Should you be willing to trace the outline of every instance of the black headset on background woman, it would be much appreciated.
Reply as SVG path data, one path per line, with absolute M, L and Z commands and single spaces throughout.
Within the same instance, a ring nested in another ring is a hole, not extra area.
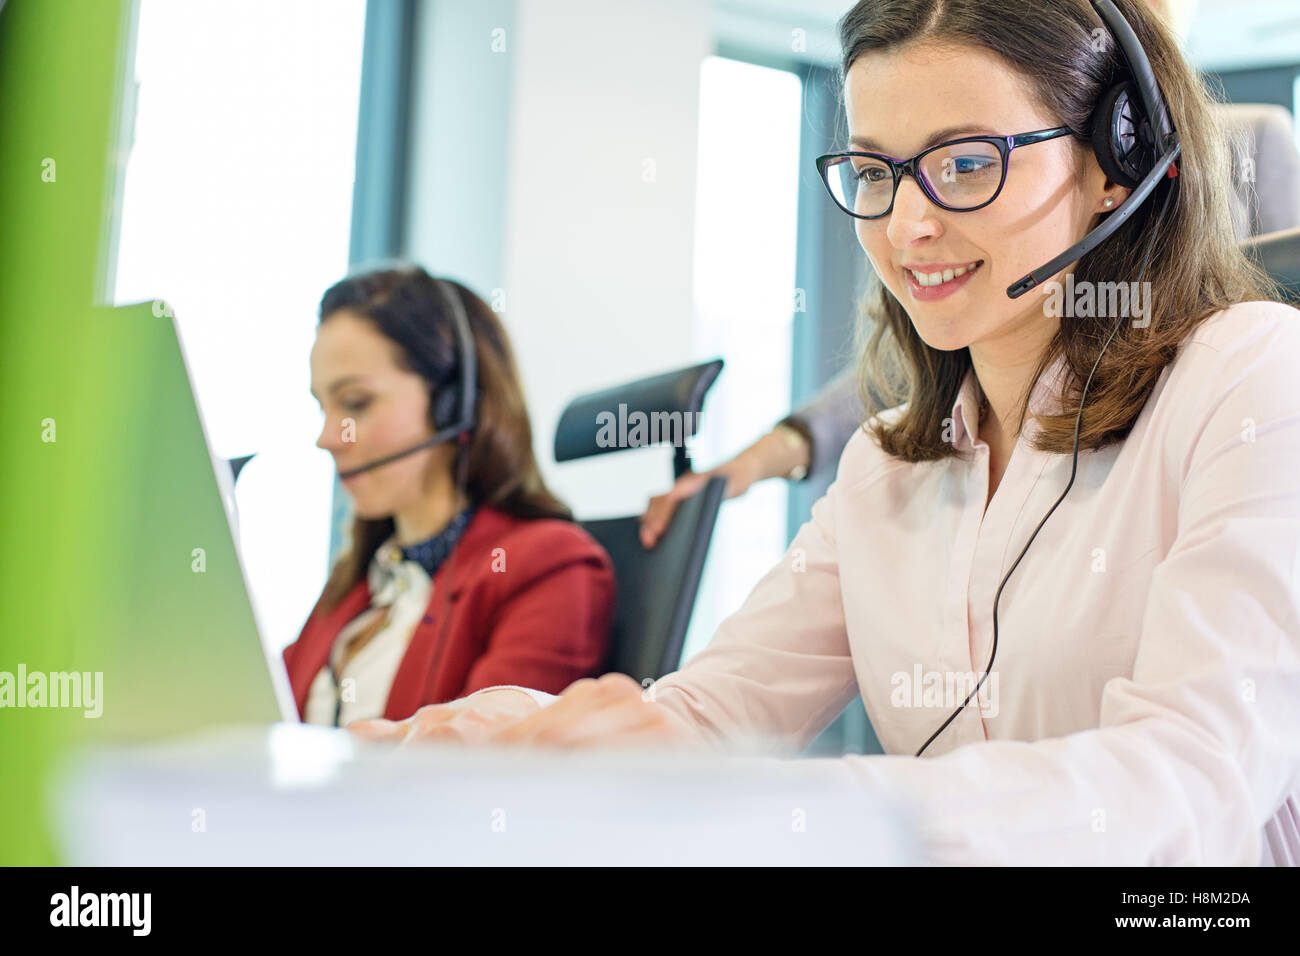
M 430 399 L 430 418 L 435 435 L 406 449 L 339 474 L 339 478 L 349 478 L 389 464 L 425 449 L 456 439 L 460 447 L 456 470 L 456 491 L 464 495 L 468 482 L 469 437 L 476 424 L 476 403 L 477 371 L 475 347 L 468 317 L 460 297 L 448 282 L 438 277 L 431 277 L 453 327 L 460 362 L 454 376 L 435 387 Z M 454 557 L 458 549 L 454 545 L 446 560 L 448 567 L 443 619 L 432 661 L 438 660 L 450 620 L 450 601 L 454 568 Z M 342 702 L 341 697 L 336 701 L 334 725 L 339 726 Z M 434 672 L 432 666 L 425 678 L 425 689 Z M 335 674 L 336 689 L 339 680 Z
M 1163 178 L 1176 178 L 1181 147 L 1164 98 L 1139 39 L 1111 0 L 1091 0 L 1092 6 L 1116 41 L 1127 71 L 1099 99 L 1092 116 L 1091 142 L 1100 166 L 1110 180 L 1133 191 L 1124 203 L 1076 244 L 1007 288 L 1008 298 L 1017 298 L 1097 247 L 1130 218 Z M 993 610 L 993 641 L 989 661 L 975 689 L 915 753 L 919 757 L 973 699 L 989 676 L 997 649 L 998 629 L 997 605 L 1003 589 L 1041 528 L 1071 489 L 1077 473 L 1080 422 L 1089 385 L 1105 351 L 1126 318 L 1122 315 L 1103 345 L 1083 387 L 1075 425 L 1072 469 L 1067 486 L 1040 522 L 997 589 Z M 1140 284 L 1148 266 L 1157 231 L 1153 228 L 1137 279 Z M 1162 221 L 1174 190 L 1171 186 L 1157 215 Z
M 435 433 L 432 437 L 406 449 L 339 474 L 340 479 L 349 478 L 404 458 L 421 450 L 459 437 L 462 445 L 468 444 L 469 434 L 475 424 L 475 395 L 477 371 L 474 345 L 468 318 L 460 298 L 444 279 L 433 277 L 433 281 L 451 319 L 459 351 L 460 360 L 457 376 L 445 383 L 438 385 L 431 397 L 430 412 Z

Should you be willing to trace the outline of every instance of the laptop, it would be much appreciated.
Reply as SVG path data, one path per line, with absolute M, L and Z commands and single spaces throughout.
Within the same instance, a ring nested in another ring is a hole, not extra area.
M 117 517 L 116 553 L 100 558 L 120 563 L 101 605 L 106 613 L 94 623 L 93 653 L 78 666 L 103 672 L 102 714 L 86 728 L 93 739 L 144 740 L 233 724 L 300 722 L 282 658 L 257 622 L 238 548 L 233 475 L 228 462 L 213 454 L 186 360 L 183 338 L 173 315 L 160 301 L 95 310 L 117 332 L 105 340 L 121 346 L 99 359 L 114 364 L 106 379 L 118 383 L 111 404 L 115 412 L 95 422 L 102 472 L 85 476 L 85 494 Z

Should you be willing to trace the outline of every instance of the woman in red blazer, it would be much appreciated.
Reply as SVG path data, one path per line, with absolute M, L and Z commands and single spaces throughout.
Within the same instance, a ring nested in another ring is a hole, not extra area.
M 531 429 L 509 341 L 495 311 L 459 283 L 434 279 L 417 266 L 351 276 L 334 285 L 322 299 L 317 337 L 311 355 L 312 389 L 326 417 L 317 445 L 331 453 L 355 511 L 351 535 L 298 639 L 283 652 L 298 710 L 306 722 L 343 725 L 362 718 L 405 719 L 421 706 L 451 700 L 493 685 L 520 685 L 557 693 L 577 679 L 600 673 L 606 656 L 615 590 L 610 558 L 543 484 L 532 450 Z M 465 311 L 477 360 L 474 428 L 458 442 L 418 447 L 456 419 L 457 409 L 444 401 L 461 379 L 458 339 L 445 295 L 455 295 Z

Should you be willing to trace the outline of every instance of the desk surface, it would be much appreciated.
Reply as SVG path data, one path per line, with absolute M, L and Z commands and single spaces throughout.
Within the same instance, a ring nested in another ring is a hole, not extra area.
M 63 860 L 74 865 L 768 865 L 882 865 L 915 863 L 912 825 L 903 811 L 864 791 L 832 761 L 593 751 L 566 752 L 421 746 L 399 750 L 358 740 L 347 731 L 278 723 L 269 727 L 227 728 L 162 744 L 83 751 L 65 765 L 51 794 Z

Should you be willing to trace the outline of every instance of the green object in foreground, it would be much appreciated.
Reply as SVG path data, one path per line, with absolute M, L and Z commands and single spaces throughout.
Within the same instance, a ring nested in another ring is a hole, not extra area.
M 135 623 L 133 584 L 141 570 L 127 549 L 141 543 L 122 532 L 149 533 L 142 517 L 150 507 L 119 474 L 126 442 L 157 435 L 159 409 L 146 409 L 134 383 L 151 369 L 151 356 L 133 353 L 111 313 L 95 309 L 100 290 L 108 287 L 110 216 L 119 104 L 125 81 L 131 4 L 126 0 L 83 2 L 12 0 L 0 12 L 0 198 L 0 426 L 0 672 L 102 671 L 107 722 L 122 675 L 114 671 L 122 631 Z M 101 732 L 82 709 L 0 708 L 0 864 L 58 863 L 45 792 L 51 768 L 69 749 Z M 176 699 L 184 704 L 189 692 L 177 686 Z

